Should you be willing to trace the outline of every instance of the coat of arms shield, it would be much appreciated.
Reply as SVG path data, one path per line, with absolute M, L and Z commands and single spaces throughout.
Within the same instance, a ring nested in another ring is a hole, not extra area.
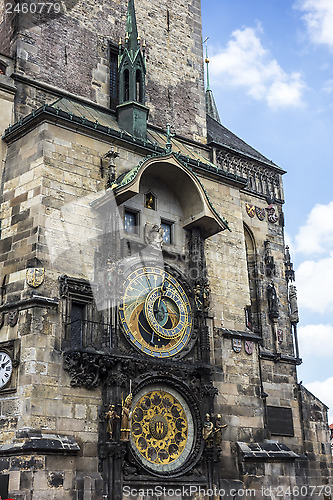
M 232 344 L 233 350 L 237 353 L 239 353 L 241 351 L 242 347 L 241 339 L 232 339 Z
M 244 346 L 245 350 L 245 351 L 248 355 L 252 355 L 254 348 L 254 342 L 249 340 L 245 340 Z
M 26 272 L 26 281 L 28 285 L 34 288 L 36 288 L 40 286 L 44 281 L 45 273 L 45 269 L 43 268 L 28 268 Z

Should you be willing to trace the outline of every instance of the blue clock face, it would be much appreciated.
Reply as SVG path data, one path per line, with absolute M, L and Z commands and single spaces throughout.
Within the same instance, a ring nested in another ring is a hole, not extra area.
M 123 302 L 120 308 L 120 319 L 125 333 L 130 342 L 141 351 L 148 355 L 156 357 L 171 357 L 182 351 L 190 339 L 192 328 L 192 312 L 190 302 L 182 286 L 171 274 L 160 268 L 151 266 L 145 266 L 134 271 L 125 279 Z

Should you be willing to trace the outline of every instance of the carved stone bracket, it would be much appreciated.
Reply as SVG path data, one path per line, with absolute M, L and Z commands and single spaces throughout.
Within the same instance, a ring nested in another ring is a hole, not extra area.
M 73 278 L 66 275 L 59 276 L 60 296 L 63 297 L 67 297 L 75 295 L 84 296 L 89 298 L 93 296 L 93 292 L 90 284 L 88 281 L 81 279 Z
M 97 353 L 74 351 L 65 353 L 64 358 L 64 369 L 68 371 L 71 378 L 71 386 L 76 387 L 85 387 L 88 389 L 92 389 L 98 386 L 101 380 L 105 378 L 110 368 L 116 364 L 116 361 L 114 357 Z

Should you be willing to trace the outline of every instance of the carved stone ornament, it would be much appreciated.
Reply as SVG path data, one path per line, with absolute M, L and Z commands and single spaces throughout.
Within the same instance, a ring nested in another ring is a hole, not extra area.
M 157 224 L 153 225 L 147 223 L 145 226 L 145 242 L 153 248 L 158 249 L 156 250 L 161 250 L 163 242 L 163 229 L 159 226 Z
M 78 295 L 86 297 L 93 297 L 93 292 L 90 284 L 88 281 L 81 279 L 73 278 L 66 275 L 62 275 L 59 277 L 60 293 L 60 297 L 68 297 L 71 295 Z
M 76 387 L 84 386 L 88 389 L 92 389 L 98 386 L 101 380 L 107 375 L 108 371 L 116 362 L 116 360 L 110 356 L 100 356 L 93 353 L 74 351 L 65 354 L 64 361 L 64 369 L 68 371 L 71 378 L 71 386 Z
M 8 324 L 12 327 L 14 327 L 17 323 L 18 321 L 19 311 L 16 309 L 8 312 L 7 317 Z
M 233 338 L 232 340 L 232 344 L 233 350 L 237 353 L 241 352 L 242 348 L 242 344 L 241 339 L 237 339 Z
M 278 329 L 277 332 L 277 339 L 279 344 L 282 344 L 284 339 L 284 333 L 282 329 Z

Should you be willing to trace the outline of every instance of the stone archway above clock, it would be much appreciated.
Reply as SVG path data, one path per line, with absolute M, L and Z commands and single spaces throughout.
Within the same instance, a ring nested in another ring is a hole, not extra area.
M 115 197 L 118 205 L 122 204 L 140 193 L 140 187 L 142 183 L 147 177 L 152 176 L 159 179 L 172 191 L 179 201 L 182 208 L 184 218 L 183 223 L 183 229 L 190 229 L 194 227 L 199 227 L 204 238 L 209 237 L 219 232 L 229 228 L 226 220 L 216 212 L 201 182 L 195 173 L 173 155 L 173 153 L 165 156 L 148 158 L 127 173 L 121 175 L 117 180 L 113 190 L 108 190 L 105 195 L 95 202 L 94 205 L 97 209 L 107 204 Z

